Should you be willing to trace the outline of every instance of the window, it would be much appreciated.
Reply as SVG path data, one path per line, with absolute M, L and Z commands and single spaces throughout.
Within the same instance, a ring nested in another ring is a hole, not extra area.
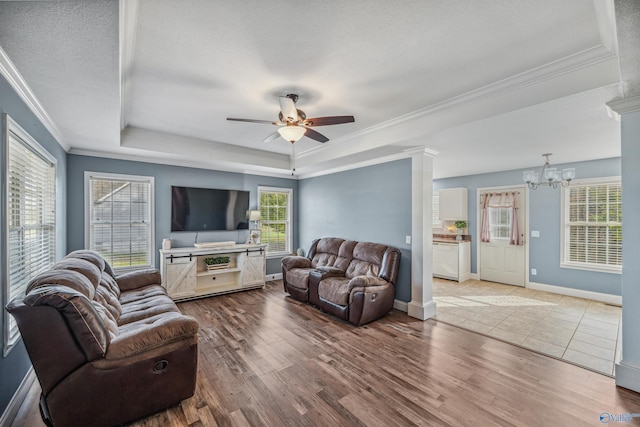
M 619 177 L 592 180 L 582 180 L 574 183 L 569 187 L 563 188 L 564 211 L 563 216 L 563 249 L 561 267 L 620 273 L 622 264 L 622 209 L 621 182 Z
M 439 192 L 437 191 L 433 191 L 432 200 L 432 228 L 437 229 L 443 228 L 442 227 L 442 222 L 439 218 Z
M 291 223 L 292 189 L 259 187 L 259 209 L 261 213 L 261 243 L 267 244 L 266 252 L 268 255 L 285 254 L 291 254 L 292 239 L 291 232 L 292 228 Z
M 4 171 L 5 181 L 4 195 L 5 205 L 5 246 L 3 262 L 4 278 L 4 305 L 17 296 L 24 294 L 29 281 L 38 274 L 48 269 L 56 261 L 56 220 L 55 204 L 56 160 L 16 123 L 9 116 L 5 115 Z M 13 318 L 5 309 L 4 352 L 5 356 L 19 339 L 19 331 Z
M 101 254 L 117 272 L 150 267 L 154 265 L 153 189 L 154 177 L 94 173 L 85 171 L 85 190 L 87 203 L 86 212 L 87 224 L 85 236 L 87 247 Z
M 490 235 L 492 240 L 498 239 L 499 240 L 508 240 L 510 239 L 512 223 L 512 208 L 500 207 L 493 208 L 489 206 L 487 209 L 489 217 Z

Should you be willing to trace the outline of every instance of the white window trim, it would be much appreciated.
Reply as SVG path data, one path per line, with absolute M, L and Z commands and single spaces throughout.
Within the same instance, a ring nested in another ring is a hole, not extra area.
M 267 259 L 276 258 L 281 258 L 290 255 L 293 248 L 292 239 L 293 241 L 293 222 L 292 218 L 293 214 L 293 189 L 282 187 L 276 187 L 258 186 L 258 192 L 257 197 L 258 201 L 258 210 L 260 210 L 260 202 L 261 198 L 260 196 L 261 192 L 279 192 L 288 194 L 287 219 L 288 228 L 287 245 L 290 251 L 273 252 L 269 252 L 265 255 Z
M 7 198 L 9 193 L 8 186 L 9 181 L 7 176 L 9 168 L 9 136 L 11 132 L 28 145 L 35 153 L 54 166 L 56 175 L 54 178 L 56 190 L 57 188 L 57 159 L 53 156 L 16 122 L 8 115 L 8 114 L 4 113 L 4 130 L 2 152 L 3 159 L 2 166 L 2 175 L 1 196 L 5 207 L 1 211 L 1 217 L 3 232 L 1 237 L 2 253 L 2 257 L 1 261 L 3 270 L 2 279 L 3 283 L 2 290 L 3 326 L 3 356 L 6 357 L 21 337 L 19 331 L 7 329 L 10 322 L 9 318 L 10 314 L 5 308 L 9 301 L 10 292 L 8 287 L 9 281 L 9 223 L 7 210 L 9 205 Z M 54 259 L 58 259 L 57 252 L 57 243 L 53 248 L 53 252 Z M 56 222 L 55 233 L 57 238 L 57 211 L 56 214 Z
M 149 176 L 122 174 L 108 173 L 85 171 L 84 176 L 84 197 L 85 201 L 84 222 L 84 240 L 85 248 L 90 248 L 90 242 L 90 179 L 109 179 L 122 180 L 139 181 L 148 180 L 150 184 L 150 201 L 149 205 L 150 213 L 150 239 L 149 243 L 150 265 L 137 267 L 114 268 L 115 272 L 122 273 L 149 268 L 155 268 L 155 210 L 155 188 L 154 177 Z
M 610 184 L 621 184 L 621 176 L 608 176 L 610 177 L 588 178 L 573 180 L 570 187 L 562 187 L 561 194 L 561 215 L 560 234 L 561 240 L 560 245 L 560 267 L 563 268 L 590 271 L 617 274 L 622 274 L 622 266 L 615 266 L 603 265 L 565 261 L 565 255 L 566 249 L 565 244 L 567 237 L 567 224 L 569 221 L 569 199 L 567 195 L 568 190 L 573 186 L 597 185 Z

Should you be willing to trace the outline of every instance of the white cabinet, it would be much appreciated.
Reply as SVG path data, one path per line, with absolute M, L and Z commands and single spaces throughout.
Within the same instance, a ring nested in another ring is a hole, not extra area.
M 438 191 L 439 197 L 439 220 L 468 220 L 467 188 L 449 188 L 447 189 L 442 189 Z
M 433 242 L 433 276 L 462 282 L 470 278 L 470 242 L 451 243 Z
M 178 248 L 166 250 L 160 250 L 162 283 L 170 297 L 175 300 L 183 300 L 264 287 L 266 270 L 265 245 L 232 245 L 234 246 L 211 248 Z M 215 257 L 224 256 L 229 257 L 229 264 L 226 268 L 208 271 L 204 261 L 208 257 Z

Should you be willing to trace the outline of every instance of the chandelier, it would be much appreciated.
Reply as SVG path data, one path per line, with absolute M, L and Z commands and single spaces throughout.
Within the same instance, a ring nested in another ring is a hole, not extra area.
M 553 153 L 546 153 L 541 156 L 545 157 L 545 162 L 542 168 L 541 172 L 529 171 L 523 171 L 523 181 L 527 184 L 529 189 L 535 190 L 541 185 L 550 186 L 548 187 L 557 188 L 559 184 L 564 187 L 569 186 L 571 181 L 575 178 L 575 168 L 567 168 L 560 170 L 550 167 L 549 157 Z M 542 182 L 538 181 L 542 178 Z

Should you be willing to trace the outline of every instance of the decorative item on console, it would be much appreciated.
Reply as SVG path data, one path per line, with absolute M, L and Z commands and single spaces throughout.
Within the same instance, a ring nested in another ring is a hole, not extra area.
M 462 235 L 465 234 L 465 230 L 467 227 L 467 221 L 456 221 L 454 225 L 455 225 L 457 233 L 456 240 L 462 240 Z
M 249 234 L 245 243 L 248 244 L 260 244 L 260 240 L 261 232 L 259 222 L 261 219 L 261 214 L 259 210 L 248 210 L 247 213 L 247 218 L 250 222 L 254 222 L 254 228 L 249 230 Z
M 218 256 L 216 257 L 208 257 L 203 260 L 206 267 L 207 271 L 222 270 L 229 268 L 230 258 L 229 256 Z

